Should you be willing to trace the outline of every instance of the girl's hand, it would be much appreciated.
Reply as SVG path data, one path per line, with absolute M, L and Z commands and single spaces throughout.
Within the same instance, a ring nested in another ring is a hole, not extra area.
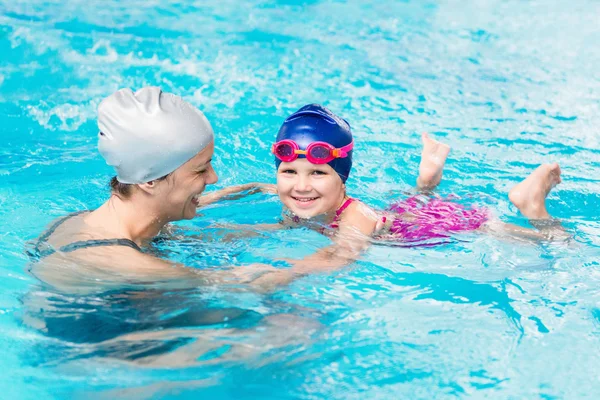
M 378 219 L 375 226 L 375 231 L 374 229 L 373 235 L 377 235 L 388 228 L 389 228 L 389 226 L 391 221 L 389 217 L 385 215 L 381 215 Z

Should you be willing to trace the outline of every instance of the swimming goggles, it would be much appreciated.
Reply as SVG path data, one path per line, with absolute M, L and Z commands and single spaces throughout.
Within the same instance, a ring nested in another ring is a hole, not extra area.
M 296 142 L 292 140 L 286 139 L 275 143 L 272 147 L 272 153 L 280 160 L 284 162 L 291 162 L 297 159 L 299 155 L 305 155 L 307 160 L 313 164 L 326 164 L 337 158 L 344 158 L 348 156 L 348 152 L 353 149 L 353 142 L 340 148 L 336 148 L 328 143 L 319 141 L 310 143 L 305 150 L 301 150 Z

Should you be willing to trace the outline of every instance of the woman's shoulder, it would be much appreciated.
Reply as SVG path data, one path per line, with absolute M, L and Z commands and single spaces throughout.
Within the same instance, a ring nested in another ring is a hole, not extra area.
M 85 216 L 91 212 L 87 210 L 82 210 L 84 211 L 73 212 L 61 217 L 55 219 L 48 224 L 37 240 L 37 244 L 41 244 L 46 242 L 55 241 L 60 237 L 67 236 L 71 233 L 73 234 L 80 230 L 76 228 L 80 226 Z
M 64 292 L 74 293 L 91 289 L 96 290 L 143 280 L 147 275 L 144 271 L 156 268 L 153 258 L 132 248 L 124 246 L 108 246 L 104 247 L 81 248 L 70 252 L 56 252 L 31 264 L 29 271 L 32 275 L 45 284 Z

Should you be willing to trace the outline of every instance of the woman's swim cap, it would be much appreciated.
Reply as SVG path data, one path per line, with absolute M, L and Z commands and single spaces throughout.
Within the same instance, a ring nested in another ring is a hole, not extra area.
M 129 89 L 121 89 L 102 101 L 98 108 L 98 126 L 100 130 L 98 148 L 105 161 L 116 169 L 118 182 L 128 184 L 138 184 L 148 182 L 169 174 L 188 161 L 210 144 L 214 139 L 213 129 L 203 113 L 176 95 L 162 92 L 159 87 L 145 87 L 134 93 Z
M 351 143 L 353 139 L 350 126 L 345 120 L 339 117 L 323 106 L 316 104 L 310 104 L 304 106 L 287 118 L 281 127 L 276 138 L 276 142 L 287 139 L 295 141 L 302 150 L 306 150 L 307 146 L 311 143 L 319 141 L 328 143 L 336 148 L 340 148 Z M 349 151 L 347 157 L 341 158 L 337 158 L 328 163 L 336 172 L 345 183 L 352 168 L 352 157 L 353 151 Z M 276 158 L 275 162 L 277 169 L 282 161 Z M 298 157 L 305 157 L 303 154 Z

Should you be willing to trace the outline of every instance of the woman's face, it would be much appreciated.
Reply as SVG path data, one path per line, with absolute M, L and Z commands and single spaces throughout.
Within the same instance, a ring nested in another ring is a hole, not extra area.
M 198 204 L 198 198 L 208 185 L 218 182 L 218 177 L 212 166 L 211 162 L 214 151 L 214 141 L 212 143 L 162 181 L 156 181 L 156 185 L 161 185 L 157 193 L 158 198 L 161 203 L 161 210 L 163 210 L 167 219 L 173 221 L 185 219 L 191 219 L 195 217 Z
M 300 158 L 288 163 L 283 162 L 279 165 L 277 173 L 277 188 L 280 199 L 287 208 L 300 218 L 310 218 L 335 211 L 343 201 L 345 194 L 345 187 L 341 179 L 332 167 L 327 164 L 317 165 Z

